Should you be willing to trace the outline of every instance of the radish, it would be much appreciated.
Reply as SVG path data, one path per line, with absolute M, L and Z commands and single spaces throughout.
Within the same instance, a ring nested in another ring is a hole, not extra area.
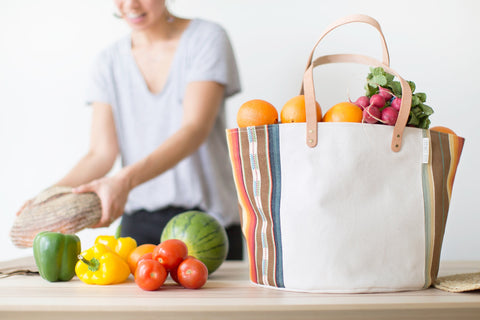
M 376 107 L 371 105 L 371 106 L 366 107 L 363 111 L 363 122 L 374 124 L 380 121 L 381 116 L 381 112 L 379 108 Z
M 379 92 L 378 94 L 385 98 L 386 101 L 390 100 L 393 96 L 393 94 L 389 89 L 379 86 Z
M 388 125 L 395 125 L 398 115 L 398 111 L 392 107 L 386 107 L 382 112 L 381 116 L 382 122 L 383 122 Z
M 363 110 L 368 106 L 370 105 L 370 101 L 369 97 L 365 96 L 361 96 L 353 103 Z
M 401 102 L 401 98 L 396 98 L 392 100 L 391 105 L 392 107 L 398 111 L 400 110 Z
M 386 102 L 385 98 L 379 94 L 374 94 L 370 99 L 370 105 L 376 106 L 376 107 L 380 108 L 384 107 L 384 106 Z

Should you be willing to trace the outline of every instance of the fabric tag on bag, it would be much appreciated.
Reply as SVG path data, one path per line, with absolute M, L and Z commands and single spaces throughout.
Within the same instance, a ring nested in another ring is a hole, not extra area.
M 429 153 L 430 147 L 429 138 L 423 138 L 423 150 L 422 155 L 423 153 L 423 159 L 422 163 L 427 164 L 429 161 Z

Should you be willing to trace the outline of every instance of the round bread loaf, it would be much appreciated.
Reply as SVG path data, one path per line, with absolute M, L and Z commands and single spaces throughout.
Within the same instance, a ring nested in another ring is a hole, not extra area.
M 99 222 L 101 215 L 101 204 L 100 200 L 96 194 L 91 192 L 78 194 L 72 193 L 72 188 L 68 187 L 54 186 L 43 191 L 34 198 L 22 211 L 16 218 L 10 232 L 10 236 L 14 245 L 18 247 L 31 247 L 34 239 L 38 232 L 45 231 L 60 232 L 66 234 L 73 234 L 83 229 L 94 225 Z

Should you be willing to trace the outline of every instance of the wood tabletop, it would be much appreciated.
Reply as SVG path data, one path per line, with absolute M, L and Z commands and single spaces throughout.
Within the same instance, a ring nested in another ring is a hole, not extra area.
M 214 273 L 203 288 L 198 290 L 183 289 L 169 280 L 160 290 L 152 292 L 143 291 L 137 287 L 132 278 L 123 284 L 107 286 L 87 285 L 75 278 L 67 282 L 50 283 L 38 276 L 18 275 L 0 279 L 0 319 L 93 319 L 93 318 L 122 320 L 127 319 L 246 319 L 418 319 L 480 319 L 480 291 L 474 291 L 467 293 L 451 293 L 432 288 L 425 290 L 394 293 L 370 294 L 325 294 L 293 292 L 256 286 L 249 281 L 247 262 L 227 262 L 223 264 L 219 270 Z M 464 262 L 445 262 L 441 264 L 440 275 L 475 272 L 480 271 L 480 260 Z M 8 267 L 8 262 L 2 262 L 0 268 Z M 31 259 L 26 258 L 25 264 L 31 263 Z

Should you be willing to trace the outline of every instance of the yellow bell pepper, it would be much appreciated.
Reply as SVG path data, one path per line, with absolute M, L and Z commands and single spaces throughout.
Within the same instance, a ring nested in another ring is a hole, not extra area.
M 116 253 L 120 256 L 126 261 L 127 261 L 129 255 L 137 246 L 136 240 L 130 237 L 122 237 L 117 239 L 113 236 L 109 235 L 101 235 L 96 238 L 95 244 L 99 243 L 103 244 L 107 246 Z
M 79 279 L 85 283 L 90 284 L 95 284 L 104 285 L 115 284 L 123 282 L 127 279 L 130 273 L 130 269 L 126 261 L 108 247 L 100 243 L 98 243 L 89 249 L 82 252 L 78 257 L 79 259 L 75 267 L 75 272 Z

